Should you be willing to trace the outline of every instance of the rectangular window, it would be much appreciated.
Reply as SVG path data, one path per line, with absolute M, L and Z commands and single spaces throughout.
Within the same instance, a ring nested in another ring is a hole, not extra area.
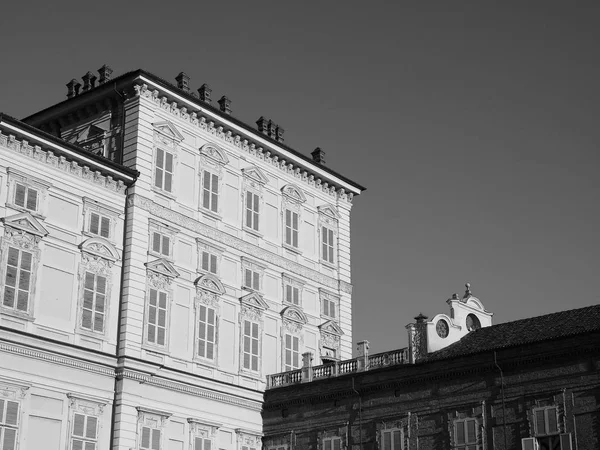
M 140 446 L 140 450 L 161 450 L 161 430 L 144 426 L 141 433 L 142 433 Z
M 25 208 L 31 211 L 37 211 L 38 191 L 25 185 L 16 182 L 15 187 L 15 199 L 14 201 L 15 205 Z
M 258 231 L 259 229 L 259 196 L 252 192 L 246 191 L 246 227 Z
M 217 255 L 213 254 L 206 250 L 203 250 L 202 253 L 201 266 L 202 270 L 213 273 L 213 274 L 217 274 Z
M 215 310 L 200 304 L 199 308 L 198 329 L 198 356 L 212 360 L 214 359 L 214 355 L 216 324 L 216 317 Z
M 147 327 L 147 341 L 150 343 L 162 346 L 166 346 L 167 318 L 167 293 L 153 289 L 150 289 L 149 296 Z
M 286 208 L 285 213 L 285 243 L 296 248 L 298 247 L 298 229 L 299 216 L 297 212 L 294 212 Z
M 8 251 L 4 293 L 3 306 L 15 309 L 16 311 L 28 312 L 32 275 L 33 254 L 29 252 L 12 247 L 8 247 Z
M 381 450 L 402 450 L 402 435 L 401 430 L 397 429 L 393 429 L 389 430 L 382 430 L 381 435 Z
M 211 450 L 212 446 L 212 441 L 209 439 L 204 438 L 200 437 L 194 437 L 194 445 L 193 450 Z
M 259 327 L 257 323 L 246 320 L 244 320 L 243 351 L 243 368 L 246 369 L 258 372 L 259 350 Z
M 207 209 L 216 213 L 218 212 L 218 203 L 219 181 L 219 176 L 208 171 L 204 170 L 203 173 L 203 182 L 202 203 L 203 207 Z
M 251 289 L 259 291 L 260 289 L 260 273 L 251 269 L 247 268 L 244 271 L 245 274 L 244 279 L 244 286 Z
M 172 192 L 173 163 L 173 154 L 157 148 L 156 150 L 155 171 L 155 186 L 168 192 Z
M 341 438 L 337 437 L 333 437 L 331 438 L 324 438 L 323 441 L 323 450 L 341 450 Z
M 477 441 L 477 419 L 464 419 L 454 421 L 455 436 L 454 434 L 455 448 L 457 450 L 478 450 Z
M 17 436 L 19 421 L 19 403 L 5 399 L 0 399 L 0 449 L 5 450 L 15 450 L 17 445 Z
M 299 359 L 299 337 L 286 334 L 285 337 L 285 364 L 284 371 L 294 370 L 300 368 Z
M 164 235 L 158 232 L 152 232 L 152 248 L 153 252 L 169 257 L 170 255 L 170 240 L 169 236 Z
M 324 298 L 322 300 L 322 313 L 323 315 L 331 318 L 334 319 L 336 318 L 336 302 L 332 300 Z
M 83 298 L 82 320 L 81 324 L 82 328 L 97 332 L 104 332 L 107 282 L 106 277 L 95 274 L 91 272 L 86 272 L 85 276 Z
M 334 234 L 333 230 L 329 229 L 326 227 L 322 227 L 322 259 L 327 262 L 334 263 Z
M 96 450 L 97 442 L 97 438 L 98 418 L 96 417 L 75 413 L 73 417 L 72 433 L 71 438 L 71 450 Z
M 89 231 L 90 233 L 106 238 L 110 238 L 110 218 L 108 218 L 96 213 L 90 213 Z
M 286 284 L 285 287 L 285 301 L 292 304 L 297 305 L 301 304 L 300 303 L 300 290 L 298 287 L 290 285 L 291 284 Z
M 541 436 L 555 434 L 559 432 L 558 428 L 558 424 L 557 407 L 551 407 L 547 408 L 538 409 L 534 410 L 535 422 L 535 430 L 537 436 Z

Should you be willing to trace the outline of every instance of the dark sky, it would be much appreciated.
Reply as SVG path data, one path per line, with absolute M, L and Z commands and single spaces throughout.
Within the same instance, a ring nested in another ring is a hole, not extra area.
M 213 89 L 213 98 L 230 97 L 234 116 L 252 124 L 263 114 L 284 127 L 287 145 L 307 154 L 318 146 L 326 150 L 328 166 L 369 188 L 354 204 L 352 229 L 354 341 L 368 339 L 374 352 L 406 346 L 406 325 L 420 312 L 430 316 L 447 311 L 445 300 L 455 292 L 462 294 L 466 280 L 494 317 L 495 323 L 598 303 L 599 239 L 598 131 L 600 66 L 598 62 L 600 10 L 598 2 L 507 1 L 503 2 L 376 2 L 204 2 L 202 1 L 6 2 L 0 16 L 0 111 L 20 118 L 65 98 L 67 81 L 108 63 L 117 75 L 141 67 L 171 81 L 182 70 L 191 76 L 194 90 L 206 81 Z

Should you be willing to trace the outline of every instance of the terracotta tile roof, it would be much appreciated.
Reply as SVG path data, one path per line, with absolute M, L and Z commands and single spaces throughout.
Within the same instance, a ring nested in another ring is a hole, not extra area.
M 600 304 L 587 307 L 564 311 L 500 324 L 482 328 L 468 334 L 459 341 L 427 356 L 423 361 L 430 361 L 455 357 L 543 341 L 556 339 L 600 330 Z

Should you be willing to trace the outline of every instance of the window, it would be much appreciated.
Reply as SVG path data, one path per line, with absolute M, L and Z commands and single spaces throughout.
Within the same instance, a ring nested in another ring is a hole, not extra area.
M 246 217 L 245 226 L 253 230 L 259 231 L 259 206 L 260 196 L 253 192 L 246 191 Z
M 152 252 L 169 257 L 170 255 L 170 245 L 171 241 L 169 236 L 164 235 L 158 232 L 152 232 Z
M 392 429 L 388 430 L 381 430 L 381 445 L 380 450 L 402 450 L 403 446 L 402 441 L 402 431 L 399 429 Z
M 206 209 L 216 213 L 218 213 L 218 205 L 219 183 L 219 176 L 204 169 L 203 174 L 202 201 L 202 206 Z
M 193 450 L 211 450 L 212 446 L 212 442 L 210 439 L 199 437 L 195 436 L 197 437 L 194 437 L 194 443 Z
M 572 444 L 571 433 L 564 433 L 559 435 L 540 437 L 531 437 L 522 439 L 522 450 L 572 450 L 573 448 Z
M 299 337 L 293 336 L 289 334 L 285 334 L 285 356 L 284 371 L 294 370 L 299 368 L 300 366 Z
M 535 431 L 537 436 L 556 434 L 559 432 L 558 427 L 558 412 L 556 407 L 550 407 L 546 408 L 542 408 L 533 410 L 535 422 Z
M 477 444 L 477 434 L 478 423 L 476 419 L 468 418 L 467 419 L 457 420 L 454 423 L 454 450 L 477 450 L 480 448 Z
M 82 319 L 81 324 L 82 328 L 92 331 L 104 333 L 104 331 L 107 285 L 107 281 L 106 277 L 90 272 L 85 271 L 85 276 L 83 296 Z
M 199 357 L 213 360 L 215 355 L 216 331 L 216 314 L 214 309 L 203 305 L 199 305 L 198 314 L 198 342 L 197 353 Z
M 201 257 L 201 266 L 202 270 L 215 274 L 217 274 L 217 266 L 218 256 L 212 253 L 207 250 L 202 250 Z
M 323 441 L 323 449 L 321 450 L 341 450 L 341 438 L 337 437 L 333 437 L 329 438 L 324 438 Z
M 37 211 L 38 201 L 38 192 L 37 190 L 20 183 L 15 183 L 15 191 L 14 204 L 18 206 L 22 207 L 31 211 Z
M 155 168 L 155 173 L 154 186 L 168 192 L 172 192 L 173 163 L 173 154 L 159 148 L 156 149 Z
M 98 421 L 97 417 L 76 413 L 73 415 L 71 435 L 71 445 L 70 450 L 96 450 L 97 447 Z
M 167 328 L 167 293 L 153 288 L 149 289 L 147 312 L 147 323 L 146 338 L 148 343 L 154 344 L 160 346 L 166 346 Z
M 322 241 L 322 259 L 326 262 L 333 264 L 334 262 L 334 231 L 324 226 L 322 228 L 322 233 L 321 237 Z
M 92 234 L 100 236 L 108 239 L 110 236 L 110 229 L 111 219 L 94 212 L 93 211 L 90 215 L 88 231 Z
M 0 448 L 3 450 L 15 450 L 18 442 L 17 438 L 19 422 L 19 404 L 18 402 L 5 399 L 0 399 Z
M 251 289 L 256 290 L 260 290 L 260 273 L 250 268 L 244 268 L 244 286 Z
M 299 213 L 286 208 L 285 213 L 285 244 L 293 247 L 298 248 Z
M 143 426 L 141 430 L 141 435 L 140 450 L 161 450 L 161 430 L 157 428 L 153 428 L 148 426 Z
M 336 301 L 332 299 L 323 297 L 322 300 L 322 314 L 327 317 L 334 319 L 336 318 Z
M 28 312 L 32 283 L 32 273 L 33 253 L 21 249 L 9 246 L 8 251 L 4 292 L 3 306 L 13 309 L 17 311 Z
M 243 368 L 253 371 L 258 372 L 259 368 L 258 366 L 259 358 L 259 324 L 248 320 L 243 320 Z
M 526 438 L 522 439 L 522 448 L 525 450 L 572 450 L 571 433 L 564 433 L 560 434 L 558 410 L 556 406 L 537 408 L 533 409 L 534 431 L 535 437 Z
M 300 303 L 300 291 L 299 287 L 295 286 L 293 286 L 290 284 L 286 284 L 285 287 L 285 301 L 292 304 L 297 305 L 301 304 Z

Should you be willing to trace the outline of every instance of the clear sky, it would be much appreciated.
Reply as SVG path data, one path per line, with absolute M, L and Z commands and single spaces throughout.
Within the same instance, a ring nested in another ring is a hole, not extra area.
M 456 292 L 462 295 L 467 280 L 497 323 L 599 303 L 599 155 L 600 4 L 596 2 L 509 1 L 501 2 L 314 1 L 293 2 L 119 1 L 6 2 L 0 15 L 0 111 L 20 118 L 66 98 L 66 82 L 108 63 L 117 75 L 141 67 L 171 81 L 181 71 L 188 73 L 194 90 L 206 81 L 212 88 L 215 100 L 226 94 L 232 101 L 233 115 L 252 124 L 263 114 L 285 128 L 286 144 L 308 155 L 317 145 L 327 152 L 327 165 L 369 189 L 354 201 L 352 216 L 354 341 L 369 339 L 373 353 L 407 345 L 405 326 L 420 312 L 430 316 L 447 311 L 446 299 Z

